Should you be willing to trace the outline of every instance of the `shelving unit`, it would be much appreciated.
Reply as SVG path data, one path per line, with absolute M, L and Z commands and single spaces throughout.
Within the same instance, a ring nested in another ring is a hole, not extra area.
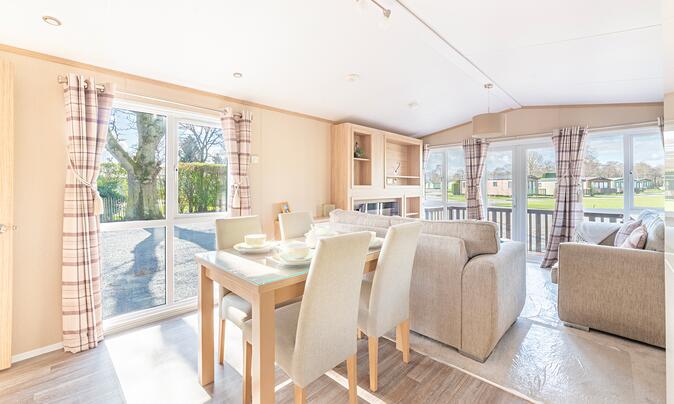
M 420 217 L 421 200 L 421 196 L 414 196 L 410 197 L 405 197 L 405 217 L 418 218 Z
M 385 186 L 389 187 L 394 186 L 412 186 L 416 187 L 420 186 L 421 180 L 421 155 L 422 151 L 419 143 L 415 142 L 416 139 L 387 136 L 385 140 L 385 174 L 386 172 Z
M 365 133 L 354 132 L 352 141 L 354 153 L 355 153 L 355 148 L 357 144 L 363 149 L 364 157 L 356 157 L 353 154 L 353 186 L 372 186 L 372 162 L 371 158 L 372 152 L 372 135 Z
M 419 217 L 421 204 L 421 167 L 422 141 L 409 137 L 349 123 L 332 126 L 331 150 L 331 167 L 332 177 L 331 186 L 332 202 L 337 208 L 349 210 L 363 210 L 370 213 L 388 215 L 399 215 L 405 217 Z M 354 152 L 356 141 L 363 151 L 362 157 L 355 157 Z

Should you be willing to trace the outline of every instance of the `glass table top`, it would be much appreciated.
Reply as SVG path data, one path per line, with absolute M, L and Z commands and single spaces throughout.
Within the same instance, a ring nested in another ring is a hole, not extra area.
M 207 264 L 220 270 L 224 271 L 250 283 L 260 286 L 290 278 L 304 275 L 308 273 L 310 266 L 310 262 L 304 265 L 288 266 L 281 265 L 275 256 L 275 250 L 264 253 L 243 253 L 231 248 L 230 249 L 200 253 L 195 255 L 197 261 L 201 264 Z M 379 253 L 381 246 L 377 246 L 369 249 L 368 256 Z M 312 253 L 316 251 L 312 248 Z

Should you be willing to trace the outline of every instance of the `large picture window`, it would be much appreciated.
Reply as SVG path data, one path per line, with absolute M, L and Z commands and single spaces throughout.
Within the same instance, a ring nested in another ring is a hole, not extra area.
M 114 106 L 109 123 L 108 140 L 104 154 L 97 186 L 104 203 L 104 211 L 101 217 L 103 315 L 106 320 L 161 306 L 196 302 L 198 277 L 194 253 L 215 249 L 214 219 L 227 211 L 227 156 L 221 129 L 217 118 L 119 101 Z

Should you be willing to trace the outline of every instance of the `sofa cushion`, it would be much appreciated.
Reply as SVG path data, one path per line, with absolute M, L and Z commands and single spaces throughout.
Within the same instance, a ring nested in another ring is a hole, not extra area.
M 640 249 L 644 249 L 646 242 L 648 234 L 645 226 L 643 224 L 634 229 L 631 233 L 620 246 L 622 248 Z
M 338 209 L 329 213 L 331 223 L 338 223 L 369 227 L 386 228 L 390 227 L 391 223 L 391 216 L 386 216 L 369 214 L 355 211 L 349 211 Z
M 638 218 L 646 228 L 648 234 L 646 242 L 645 249 L 660 252 L 664 252 L 664 247 L 665 227 L 663 219 L 661 217 L 659 212 L 652 210 L 645 210 L 640 213 Z
M 468 257 L 469 258 L 484 254 L 493 254 L 498 253 L 500 246 L 500 240 L 498 234 L 498 228 L 496 224 L 488 221 L 466 220 L 455 220 L 451 221 L 422 221 L 424 225 L 422 229 L 422 234 L 428 234 L 453 237 L 463 239 Z M 392 225 L 418 220 L 414 219 L 395 217 L 390 218 Z
M 330 218 L 329 227 L 333 230 L 339 232 L 373 231 L 377 233 L 377 237 L 385 237 L 387 231 L 390 226 L 390 217 L 367 214 L 359 212 L 355 212 L 340 210 L 335 210 L 330 213 Z
M 642 225 L 641 220 L 634 221 L 630 219 L 626 221 L 620 228 L 616 234 L 614 242 L 614 246 L 621 246 L 627 239 L 633 231 Z

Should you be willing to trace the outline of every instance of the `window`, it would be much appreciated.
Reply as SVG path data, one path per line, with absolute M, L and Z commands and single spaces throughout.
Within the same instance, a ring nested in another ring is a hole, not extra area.
M 104 202 L 104 211 L 101 217 L 103 317 L 107 319 L 163 305 L 168 306 L 191 298 L 196 303 L 198 275 L 194 261 L 194 253 L 215 249 L 214 215 L 221 216 L 227 207 L 227 158 L 220 126 L 216 118 L 117 101 L 111 113 L 108 140 L 104 154 L 97 186 Z
M 592 134 L 588 138 L 586 147 L 582 181 L 583 187 L 583 204 L 586 212 L 613 212 L 612 220 L 634 213 L 645 208 L 663 210 L 664 206 L 664 149 L 658 128 L 641 128 L 641 129 Z
M 430 150 L 425 164 L 424 197 L 424 203 L 425 219 L 430 220 L 457 219 L 465 217 L 465 195 L 466 185 L 463 147 L 450 147 L 452 148 Z
M 659 133 L 633 137 L 633 148 L 634 152 L 633 157 L 634 207 L 638 209 L 645 208 L 649 208 L 664 209 L 664 150 L 662 144 L 662 139 Z

